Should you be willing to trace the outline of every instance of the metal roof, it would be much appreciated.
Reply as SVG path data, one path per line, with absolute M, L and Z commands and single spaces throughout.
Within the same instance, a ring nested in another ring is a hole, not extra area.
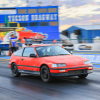
M 24 9 L 29 8 L 48 8 L 59 7 L 57 6 L 37 6 L 33 7 L 0 7 L 0 10 L 8 10 L 19 9 L 23 9 L 26 8 Z
M 6 10 L 7 8 L 7 10 L 19 8 L 28 8 L 26 7 L 0 7 L 0 10 Z M 32 8 L 31 6 L 30 8 Z
M 100 25 L 73 25 L 76 27 L 81 28 L 87 30 L 100 30 Z

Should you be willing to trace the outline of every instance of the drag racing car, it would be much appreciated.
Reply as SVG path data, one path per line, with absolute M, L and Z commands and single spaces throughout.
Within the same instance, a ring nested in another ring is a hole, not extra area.
M 62 77 L 67 76 L 78 76 L 79 78 L 83 78 L 87 77 L 87 75 L 93 72 L 93 66 L 90 62 L 90 61 L 84 58 L 73 55 L 72 55 L 67 51 L 61 47 L 56 45 L 38 44 L 40 45 L 34 45 L 27 47 L 25 47 L 13 53 L 12 55 L 9 64 L 10 69 L 11 67 L 12 75 L 15 77 L 19 77 L 21 74 L 22 73 L 37 75 L 41 76 L 41 79 L 45 82 L 50 82 L 52 79 L 52 77 L 56 77 L 58 76 Z

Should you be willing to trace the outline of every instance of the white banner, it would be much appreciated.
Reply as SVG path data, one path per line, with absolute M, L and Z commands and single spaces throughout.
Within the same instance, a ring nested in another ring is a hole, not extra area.
M 83 43 L 85 44 L 80 43 L 78 44 L 74 44 L 74 50 L 77 51 L 100 51 L 100 43 Z
M 100 65 L 100 54 L 73 54 L 87 59 L 92 63 L 99 63 Z

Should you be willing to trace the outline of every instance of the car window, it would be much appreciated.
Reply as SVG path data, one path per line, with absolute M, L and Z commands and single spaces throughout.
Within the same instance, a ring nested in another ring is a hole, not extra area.
M 30 57 L 30 54 L 35 54 L 36 56 L 36 53 L 33 47 L 28 47 L 24 49 L 23 56 L 26 57 Z
M 42 47 L 38 47 L 37 49 L 36 47 L 36 50 L 38 54 L 40 57 L 43 56 L 43 55 L 45 51 L 46 50 Z
M 22 56 L 23 48 L 19 50 L 14 53 L 15 56 Z
M 70 53 L 64 49 L 59 46 L 43 46 L 39 47 L 36 47 L 36 50 L 39 57 L 53 56 L 67 55 L 70 55 Z

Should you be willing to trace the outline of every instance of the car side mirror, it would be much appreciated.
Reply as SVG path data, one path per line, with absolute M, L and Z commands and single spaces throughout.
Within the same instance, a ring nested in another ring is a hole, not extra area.
M 34 54 L 30 54 L 30 57 L 36 58 L 38 57 Z

